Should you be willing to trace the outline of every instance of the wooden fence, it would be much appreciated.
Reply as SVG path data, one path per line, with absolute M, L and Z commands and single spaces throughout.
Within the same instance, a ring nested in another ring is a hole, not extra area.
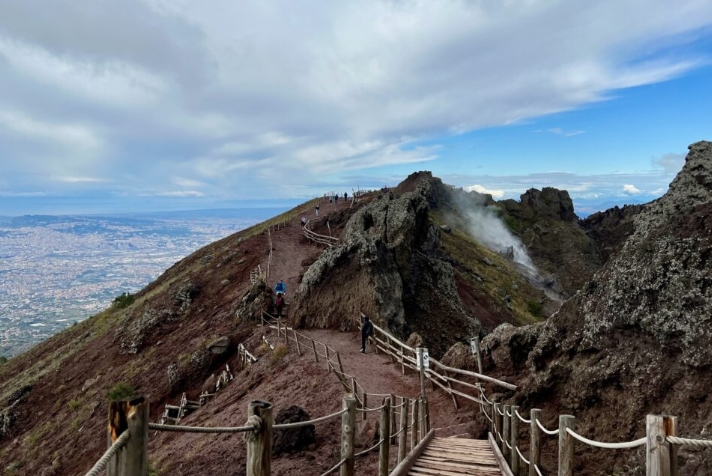
M 309 227 L 313 221 L 317 221 L 319 219 L 308 219 L 303 228 L 303 231 L 306 238 L 316 243 L 324 245 L 330 247 L 338 244 L 339 240 L 338 238 L 330 236 L 322 235 L 312 231 Z

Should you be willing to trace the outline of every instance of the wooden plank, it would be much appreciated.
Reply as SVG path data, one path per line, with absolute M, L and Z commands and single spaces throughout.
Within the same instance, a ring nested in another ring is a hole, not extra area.
M 489 466 L 479 467 L 475 465 L 464 465 L 448 463 L 423 461 L 419 458 L 414 468 L 419 467 L 437 469 L 445 469 L 457 472 L 458 471 L 465 474 L 478 474 L 479 471 L 491 471 L 497 467 Z
M 477 454 L 453 453 L 443 454 L 439 452 L 426 451 L 422 454 L 426 457 L 434 459 L 453 460 L 471 460 L 476 462 L 491 463 L 495 463 L 496 465 L 496 460 L 492 454 L 487 455 L 485 454 Z
M 408 475 L 421 476 L 460 476 L 467 473 L 456 471 L 451 471 L 442 469 L 426 468 L 422 467 L 414 466 L 408 474 Z M 501 476 L 501 473 L 498 471 L 478 471 L 468 474 L 474 474 L 478 476 Z
M 490 462 L 485 461 L 481 461 L 476 458 L 465 459 L 457 458 L 459 459 L 436 458 L 430 457 L 426 455 L 421 455 L 418 461 L 425 461 L 433 463 L 440 463 L 456 465 L 460 465 L 464 467 L 480 466 L 485 467 L 497 467 L 497 463 L 493 460 Z

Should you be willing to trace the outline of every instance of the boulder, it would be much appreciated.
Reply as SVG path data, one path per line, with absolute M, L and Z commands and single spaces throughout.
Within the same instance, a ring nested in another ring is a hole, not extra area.
M 290 453 L 300 451 L 307 448 L 316 442 L 315 426 L 311 424 L 301 427 L 278 430 L 274 430 L 273 441 L 273 455 L 277 455 L 288 452 Z M 280 410 L 275 419 L 274 424 L 281 424 L 301 422 L 310 420 L 309 414 L 303 409 L 297 406 L 290 406 L 290 407 Z
M 228 348 L 230 341 L 229 337 L 225 336 L 222 336 L 212 342 L 208 345 L 208 349 L 214 354 L 220 355 L 226 352 Z

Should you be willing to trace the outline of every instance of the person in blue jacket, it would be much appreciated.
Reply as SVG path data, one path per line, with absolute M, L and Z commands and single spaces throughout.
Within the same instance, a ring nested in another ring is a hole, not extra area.
M 280 294 L 286 294 L 286 287 L 284 282 L 282 281 L 284 280 L 281 280 L 276 284 L 274 289 L 276 293 Z

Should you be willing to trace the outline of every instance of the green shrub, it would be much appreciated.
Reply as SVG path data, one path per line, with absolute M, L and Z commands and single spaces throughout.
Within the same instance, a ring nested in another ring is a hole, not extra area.
M 536 317 L 542 317 L 543 308 L 542 304 L 538 301 L 530 301 L 527 303 L 527 307 L 530 314 Z
M 8 361 L 7 357 L 3 356 L 0 356 L 0 366 L 1 366 L 7 362 Z
M 129 306 L 133 303 L 135 299 L 135 295 L 130 293 L 124 293 L 114 299 L 112 304 L 114 308 L 120 309 L 125 308 Z
M 272 363 L 274 363 L 278 362 L 284 358 L 287 354 L 289 350 L 289 349 L 286 345 L 282 344 L 278 344 L 272 352 L 271 359 Z
M 111 400 L 120 400 L 129 398 L 135 396 L 135 391 L 133 387 L 127 384 L 119 382 L 120 383 L 115 384 L 108 393 L 108 398 Z
M 74 411 L 75 411 L 80 408 L 80 407 L 82 403 L 80 399 L 71 399 L 68 404 L 71 410 Z

